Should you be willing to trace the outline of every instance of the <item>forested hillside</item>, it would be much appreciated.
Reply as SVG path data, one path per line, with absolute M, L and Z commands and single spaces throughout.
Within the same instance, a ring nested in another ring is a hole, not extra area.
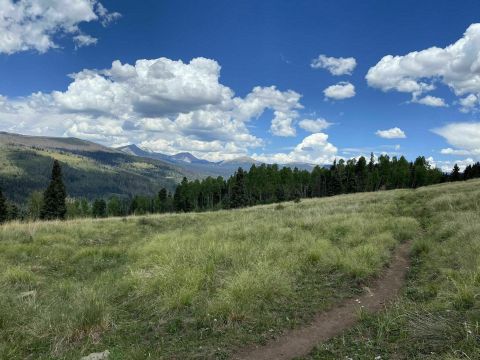
M 185 175 L 194 176 L 172 165 L 158 160 L 139 158 L 90 142 L 72 138 L 49 138 L 24 136 L 4 133 L 0 133 L 0 186 L 10 200 L 20 203 L 24 202 L 33 191 L 44 190 L 49 180 L 53 159 L 59 160 L 62 165 L 65 184 L 69 196 L 93 199 L 97 197 L 122 196 L 131 196 L 135 194 L 154 195 L 163 187 L 173 191 L 177 183 Z
M 419 157 L 413 162 L 408 162 L 403 156 L 399 158 L 383 155 L 376 159 L 372 156 L 368 163 L 364 156 L 358 159 L 340 160 L 328 168 L 316 166 L 312 171 L 293 169 L 286 167 L 281 168 L 276 165 L 253 165 L 248 172 L 240 168 L 235 174 L 227 180 L 221 178 L 190 181 L 183 179 L 182 183 L 177 187 L 173 200 L 173 208 L 178 211 L 190 211 L 220 208 L 232 208 L 313 197 L 320 197 L 360 192 L 406 188 L 415 188 L 438 183 L 452 179 L 459 180 L 463 176 L 458 171 L 458 179 L 453 175 L 443 174 L 439 169 L 432 167 L 424 157 Z M 477 163 L 474 169 L 479 173 L 480 167 Z

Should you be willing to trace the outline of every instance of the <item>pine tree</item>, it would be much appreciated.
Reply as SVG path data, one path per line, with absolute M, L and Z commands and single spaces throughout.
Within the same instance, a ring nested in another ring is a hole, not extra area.
M 455 164 L 451 174 L 450 177 L 451 181 L 457 181 L 461 180 L 461 177 L 460 170 L 457 164 Z
M 243 207 L 248 205 L 248 200 L 246 192 L 245 178 L 245 174 L 244 170 L 240 167 L 234 176 L 232 189 L 231 194 L 230 203 L 230 207 L 235 208 Z
M 166 189 L 164 188 L 163 188 L 159 191 L 158 196 L 158 211 L 163 213 L 164 212 L 167 210 L 167 200 L 168 194 Z
M 104 199 L 96 199 L 93 204 L 92 209 L 92 216 L 96 218 L 106 217 L 107 215 L 107 207 L 106 203 Z
M 53 164 L 51 179 L 50 183 L 46 190 L 44 194 L 44 198 L 43 205 L 40 215 L 41 219 L 49 220 L 54 219 L 65 219 L 66 211 L 66 192 L 64 184 L 63 184 L 61 168 L 59 163 L 56 159 Z
M 368 171 L 366 159 L 362 156 L 358 159 L 358 160 L 355 166 L 355 173 L 357 182 L 356 183 L 357 188 L 356 189 L 357 192 L 361 192 L 366 191 L 367 185 L 367 181 Z
M 3 195 L 1 188 L 0 191 L 0 224 L 6 221 L 8 216 L 8 211 L 7 207 L 6 200 Z

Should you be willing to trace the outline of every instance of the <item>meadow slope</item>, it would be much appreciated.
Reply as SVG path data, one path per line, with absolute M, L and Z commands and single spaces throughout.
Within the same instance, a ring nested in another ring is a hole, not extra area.
M 112 353 L 110 359 L 229 358 L 235 350 L 247 344 L 262 343 L 284 330 L 308 322 L 317 311 L 332 307 L 341 300 L 361 292 L 363 285 L 380 272 L 390 260 L 392 252 L 398 244 L 411 239 L 415 240 L 415 259 L 432 256 L 416 263 L 409 281 L 425 281 L 422 277 L 451 254 L 441 252 L 437 237 L 447 240 L 464 225 L 461 210 L 468 212 L 468 221 L 478 220 L 479 181 L 415 189 L 339 196 L 237 210 L 202 213 L 161 215 L 110 219 L 3 225 L 0 231 L 0 358 L 17 359 L 77 359 L 82 355 L 107 349 Z M 470 234 L 466 229 L 462 246 L 456 245 L 458 267 L 478 248 L 469 242 Z M 475 305 L 477 301 L 468 284 L 457 282 L 456 286 L 467 293 L 459 297 L 460 304 Z M 348 348 L 339 340 L 333 340 L 329 345 L 327 357 L 338 358 Z M 413 303 L 441 293 L 439 284 L 434 295 L 412 290 Z M 437 216 L 447 216 L 451 224 L 431 232 L 429 228 L 443 220 Z M 325 353 L 323 348 L 312 357 L 321 359 Z M 352 335 L 352 347 L 356 338 Z
M 401 194 L 401 200 L 404 205 L 403 213 L 419 220 L 423 232 L 414 242 L 411 256 L 412 260 L 412 267 L 402 295 L 396 303 L 379 313 L 371 315 L 362 314 L 360 324 L 344 334 L 320 346 L 307 358 L 311 360 L 356 359 L 428 359 L 433 360 L 480 359 L 480 181 L 469 181 L 460 183 L 436 185 Z
M 315 312 L 359 291 L 361 282 L 376 274 L 387 262 L 397 243 L 415 236 L 418 226 L 416 219 L 399 216 L 396 200 L 400 192 L 381 192 L 258 207 L 235 211 L 189 214 L 162 215 L 121 219 L 93 220 L 5 225 L 0 228 L 0 261 L 4 265 L 0 275 L 0 357 L 14 359 L 34 354 L 36 359 L 76 359 L 92 351 L 110 349 L 113 359 L 192 357 L 228 357 L 233 348 L 252 341 L 260 342 L 285 328 L 308 321 Z

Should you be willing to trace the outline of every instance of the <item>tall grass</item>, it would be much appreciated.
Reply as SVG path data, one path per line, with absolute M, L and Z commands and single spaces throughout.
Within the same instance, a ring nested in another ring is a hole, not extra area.
M 480 359 L 480 180 L 434 186 L 418 189 L 402 198 L 404 212 L 418 219 L 423 228 L 423 234 L 415 241 L 412 252 L 413 264 L 404 293 L 396 305 L 377 315 L 364 317 L 360 325 L 343 336 L 322 345 L 312 354 L 311 359 L 337 359 L 341 358 L 372 359 L 379 356 L 383 359 Z
M 161 215 L 100 220 L 85 219 L 60 222 L 13 223 L 0 227 L 0 359 L 76 359 L 88 353 L 110 349 L 112 359 L 177 358 L 226 358 L 234 348 L 250 342 L 261 342 L 282 330 L 306 321 L 316 312 L 360 291 L 362 283 L 378 273 L 389 260 L 392 250 L 398 243 L 415 237 L 420 227 L 414 217 L 401 215 L 398 199 L 409 191 L 358 194 L 237 210 L 209 213 Z

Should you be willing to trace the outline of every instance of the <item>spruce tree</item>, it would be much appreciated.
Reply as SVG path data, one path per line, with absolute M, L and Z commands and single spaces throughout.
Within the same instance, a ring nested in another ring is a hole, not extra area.
M 8 210 L 6 202 L 6 200 L 3 195 L 1 188 L 0 191 L 0 224 L 6 221 L 8 216 Z
M 44 199 L 42 209 L 40 215 L 41 219 L 47 220 L 56 219 L 65 219 L 66 211 L 66 192 L 64 184 L 63 185 L 62 174 L 60 164 L 57 160 L 54 160 L 52 171 L 50 184 L 49 185 L 44 193 Z
M 157 210 L 160 212 L 165 212 L 167 209 L 167 198 L 168 194 L 166 189 L 164 188 L 163 188 L 159 191 L 158 196 L 158 203 L 159 205 Z
M 246 192 L 245 175 L 244 171 L 240 166 L 234 176 L 232 189 L 230 203 L 230 207 L 235 208 L 243 207 L 248 205 L 248 200 Z
M 451 181 L 457 181 L 461 180 L 461 177 L 460 170 L 457 164 L 455 164 L 450 177 Z
M 92 207 L 92 216 L 96 218 L 102 218 L 107 216 L 107 205 L 105 200 L 103 199 L 96 199 L 93 204 Z

